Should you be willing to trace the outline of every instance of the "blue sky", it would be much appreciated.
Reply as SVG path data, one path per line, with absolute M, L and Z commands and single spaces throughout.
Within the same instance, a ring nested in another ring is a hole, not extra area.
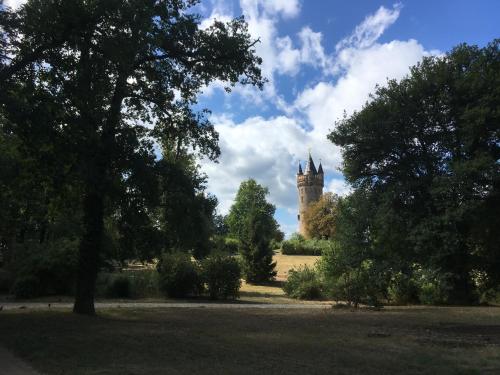
M 316 162 L 321 158 L 325 172 L 325 190 L 342 195 L 349 191 L 339 170 L 341 163 L 340 150 L 327 140 L 326 136 L 345 111 L 348 115 L 362 107 L 377 84 L 383 85 L 389 78 L 400 79 L 408 73 L 409 68 L 428 55 L 440 55 L 462 42 L 483 46 L 493 39 L 500 37 L 500 0 L 419 0 L 396 2 L 391 1 L 299 0 L 202 0 L 196 9 L 202 16 L 202 27 L 207 27 L 215 19 L 226 21 L 243 14 L 247 20 L 252 37 L 261 41 L 257 46 L 257 52 L 263 59 L 262 72 L 270 80 L 262 92 L 250 87 L 237 87 L 228 95 L 218 81 L 206 88 L 199 99 L 199 107 L 212 110 L 211 120 L 220 134 L 221 157 L 218 164 L 205 160 L 200 160 L 202 171 L 208 175 L 208 191 L 219 198 L 219 212 L 225 214 L 232 203 L 239 185 L 244 179 L 253 178 L 270 190 L 269 200 L 277 207 L 276 218 L 287 235 L 297 230 L 297 192 L 295 178 L 298 162 L 307 158 L 309 147 Z M 5 5 L 16 7 L 25 0 L 4 0 Z
M 462 42 L 483 46 L 496 37 L 500 37 L 500 1 L 440 1 L 420 0 L 395 3 L 391 1 L 251 0 L 215 0 L 200 3 L 199 9 L 204 17 L 203 26 L 209 25 L 214 18 L 225 20 L 243 14 L 248 22 L 251 35 L 261 40 L 256 51 L 263 59 L 263 73 L 270 81 L 262 92 L 249 87 L 238 87 L 229 94 L 224 93 L 220 84 L 216 83 L 206 88 L 200 98 L 199 104 L 212 110 L 212 120 L 220 134 L 221 156 L 218 164 L 202 161 L 202 169 L 209 177 L 208 190 L 219 198 L 221 212 L 226 213 L 232 202 L 240 182 L 248 178 L 253 178 L 270 189 L 269 200 L 277 207 L 276 218 L 287 235 L 297 230 L 297 192 L 295 182 L 298 161 L 306 159 L 309 147 L 316 162 L 321 158 L 326 172 L 325 190 L 344 195 L 349 191 L 339 170 L 341 159 L 340 151 L 325 138 L 345 110 L 349 114 L 361 107 L 376 84 L 384 84 L 388 78 L 401 79 L 409 69 L 426 55 L 441 54 Z

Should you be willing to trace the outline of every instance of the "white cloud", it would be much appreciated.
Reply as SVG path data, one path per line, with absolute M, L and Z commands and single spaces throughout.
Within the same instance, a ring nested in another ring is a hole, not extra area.
M 377 39 L 385 29 L 397 19 L 401 7 L 397 4 L 391 11 L 382 7 L 356 27 L 352 35 L 344 40 L 334 55 L 327 54 L 322 47 L 322 35 L 305 26 L 299 34 L 300 48 L 294 48 L 290 36 L 278 37 L 273 21 L 267 18 L 269 13 L 260 14 L 252 25 L 254 32 L 265 36 L 262 51 L 267 71 L 293 75 L 300 71 L 301 64 L 308 63 L 316 67 L 326 78 L 325 70 L 334 75 L 332 79 L 318 82 L 298 93 L 293 103 L 287 103 L 276 92 L 274 105 L 286 115 L 269 118 L 253 117 L 239 123 L 232 121 L 229 115 L 211 118 L 219 132 L 222 153 L 219 165 L 203 162 L 203 169 L 209 176 L 209 190 L 217 195 L 221 203 L 221 211 L 226 213 L 233 200 L 240 182 L 248 178 L 253 178 L 270 189 L 270 200 L 285 212 L 295 214 L 297 201 L 295 179 L 298 159 L 305 159 L 309 146 L 316 162 L 321 158 L 327 178 L 325 189 L 341 195 L 348 193 L 349 188 L 337 173 L 341 160 L 340 150 L 325 138 L 346 110 L 347 115 L 362 108 L 377 84 L 384 85 L 388 78 L 400 79 L 424 56 L 434 52 L 426 51 L 423 46 L 414 40 L 377 43 Z
M 332 179 L 327 185 L 326 190 L 332 192 L 340 196 L 344 196 L 350 193 L 351 191 L 351 187 L 342 179 Z
M 271 0 L 273 1 L 265 0 L 240 0 L 240 5 L 244 12 L 251 16 L 255 17 L 261 14 L 269 16 L 277 15 L 282 16 L 286 18 L 290 18 L 294 17 L 298 15 L 300 10 L 300 4 L 298 0 Z
M 27 0 L 4 0 L 4 5 L 13 8 L 11 9 L 16 9 L 25 3 L 26 3 Z
M 298 161 L 300 157 L 306 154 L 308 134 L 295 119 L 283 116 L 266 119 L 259 117 L 249 118 L 241 123 L 236 123 L 226 116 L 211 118 L 220 136 L 221 156 L 218 165 L 207 161 L 202 162 L 203 171 L 209 175 L 208 190 L 215 193 L 219 199 L 221 212 L 226 213 L 233 201 L 237 188 L 242 181 L 254 177 L 258 182 L 270 188 L 270 200 L 281 208 L 294 207 L 296 202 L 295 185 L 295 175 Z
M 299 36 L 301 43 L 301 51 L 300 49 L 301 62 L 305 64 L 309 64 L 313 66 L 322 68 L 324 72 L 328 72 L 331 70 L 332 62 L 332 58 L 326 55 L 322 45 L 322 33 L 318 32 L 314 32 L 311 28 L 305 27 L 300 31 Z
M 356 27 L 354 32 L 348 37 L 342 40 L 337 44 L 336 49 L 337 51 L 347 47 L 364 48 L 371 46 L 382 35 L 384 31 L 398 19 L 402 5 L 399 3 L 394 5 L 392 10 L 386 8 L 382 6 L 373 14 L 366 17 L 364 21 Z
M 369 99 L 369 94 L 373 92 L 376 84 L 385 84 L 388 78 L 400 79 L 409 72 L 409 67 L 416 64 L 428 52 L 415 40 L 408 41 L 394 41 L 384 44 L 376 44 L 366 49 L 349 48 L 341 52 L 337 62 L 342 68 L 343 72 L 336 82 L 320 82 L 314 86 L 301 92 L 295 102 L 296 108 L 307 116 L 308 121 L 313 127 L 312 133 L 318 137 L 324 137 L 333 126 L 335 121 L 341 119 L 345 110 L 348 115 L 360 108 Z

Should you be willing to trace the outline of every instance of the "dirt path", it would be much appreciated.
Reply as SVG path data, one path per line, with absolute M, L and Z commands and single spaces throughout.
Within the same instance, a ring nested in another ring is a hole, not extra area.
M 201 303 L 195 302 L 189 303 L 163 302 L 95 302 L 96 309 L 121 308 L 136 308 L 140 309 L 145 308 L 199 308 L 222 309 L 322 309 L 331 308 L 331 303 L 303 304 L 268 304 L 246 303 Z M 74 303 L 66 302 L 42 303 L 43 302 L 3 302 L 3 310 L 31 309 L 36 310 L 65 309 L 71 309 Z
M 16 357 L 9 351 L 0 345 L 0 359 L 1 373 L 11 375 L 40 375 L 40 373 L 36 371 L 30 366 L 27 363 Z

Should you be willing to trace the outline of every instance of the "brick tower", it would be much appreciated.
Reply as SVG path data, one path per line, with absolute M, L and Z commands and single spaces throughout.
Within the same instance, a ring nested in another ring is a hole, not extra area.
M 299 169 L 297 175 L 297 183 L 299 202 L 299 212 L 298 216 L 299 224 L 299 233 L 308 239 L 308 234 L 305 227 L 305 223 L 303 219 L 303 215 L 308 205 L 319 200 L 322 194 L 324 185 L 324 175 L 322 166 L 320 161 L 318 171 L 316 168 L 309 152 L 309 157 L 304 172 L 302 171 L 302 167 L 299 161 Z

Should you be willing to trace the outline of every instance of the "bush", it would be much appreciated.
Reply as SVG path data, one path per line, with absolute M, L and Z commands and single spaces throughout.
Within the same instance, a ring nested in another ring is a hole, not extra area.
M 216 236 L 212 239 L 213 243 L 213 247 L 215 252 L 223 253 L 233 255 L 237 254 L 239 245 L 239 241 L 236 239 L 228 237 L 218 236 Z
M 389 283 L 388 290 L 388 297 L 391 302 L 398 304 L 414 304 L 419 302 L 419 288 L 417 283 L 414 278 L 402 272 L 398 272 L 393 274 Z
M 200 294 L 203 290 L 203 286 L 198 265 L 194 262 L 191 259 L 187 254 L 179 252 L 164 253 L 157 266 L 157 270 L 159 274 L 159 289 L 167 296 L 177 298 Z
M 23 275 L 15 279 L 12 289 L 12 292 L 16 298 L 24 299 L 25 298 L 32 298 L 37 297 L 43 294 L 43 290 L 41 284 L 40 279 L 34 275 Z
M 308 300 L 323 299 L 323 286 L 317 273 L 314 269 L 307 266 L 303 266 L 296 270 L 294 269 L 290 270 L 288 278 L 283 287 L 283 289 L 288 296 L 294 298 Z
M 110 282 L 107 285 L 105 294 L 107 298 L 131 298 L 131 283 L 129 277 L 124 274 L 117 274 L 119 275 L 114 275 L 110 278 Z
M 103 272 L 99 273 L 96 284 L 96 296 L 110 298 L 149 298 L 159 297 L 161 294 L 159 288 L 159 275 L 157 271 L 153 269 L 140 269 L 136 270 L 127 270 L 117 273 L 113 273 Z M 128 293 L 126 290 L 128 288 Z
M 142 270 L 126 271 L 131 282 L 131 298 L 140 298 L 157 297 L 161 295 L 159 288 L 159 274 L 153 269 L 140 269 Z
M 63 238 L 45 244 L 31 243 L 27 243 L 24 247 L 20 249 L 19 259 L 14 266 L 16 276 L 12 290 L 16 297 L 21 298 L 29 298 L 43 295 L 58 294 L 68 294 L 73 292 L 77 265 L 77 252 L 78 241 Z M 31 286 L 34 288 L 31 292 L 27 289 Z
M 270 242 L 270 247 L 273 251 L 281 249 L 282 245 L 282 241 L 277 241 L 276 239 L 272 239 Z
M 320 266 L 325 283 L 325 288 L 327 295 L 337 301 L 344 301 L 357 308 L 359 304 L 365 304 L 373 306 L 379 306 L 379 297 L 384 294 L 387 289 L 387 285 L 385 281 L 386 275 L 382 266 L 374 262 L 370 259 L 365 259 L 364 254 L 360 252 L 351 251 L 342 247 L 336 242 L 331 242 L 330 246 L 326 249 L 320 262 Z
M 203 280 L 206 284 L 207 291 L 211 299 L 225 299 L 230 298 L 234 299 L 238 297 L 238 293 L 241 286 L 241 269 L 237 260 L 233 257 L 220 253 L 218 254 L 213 254 L 203 260 L 201 264 Z
M 330 241 L 326 240 L 306 240 L 299 236 L 295 236 L 290 239 L 281 243 L 282 254 L 287 255 L 311 255 L 320 256 L 329 245 Z
M 11 289 L 13 283 L 13 279 L 12 274 L 8 271 L 4 269 L 0 269 L 0 293 L 8 293 Z

